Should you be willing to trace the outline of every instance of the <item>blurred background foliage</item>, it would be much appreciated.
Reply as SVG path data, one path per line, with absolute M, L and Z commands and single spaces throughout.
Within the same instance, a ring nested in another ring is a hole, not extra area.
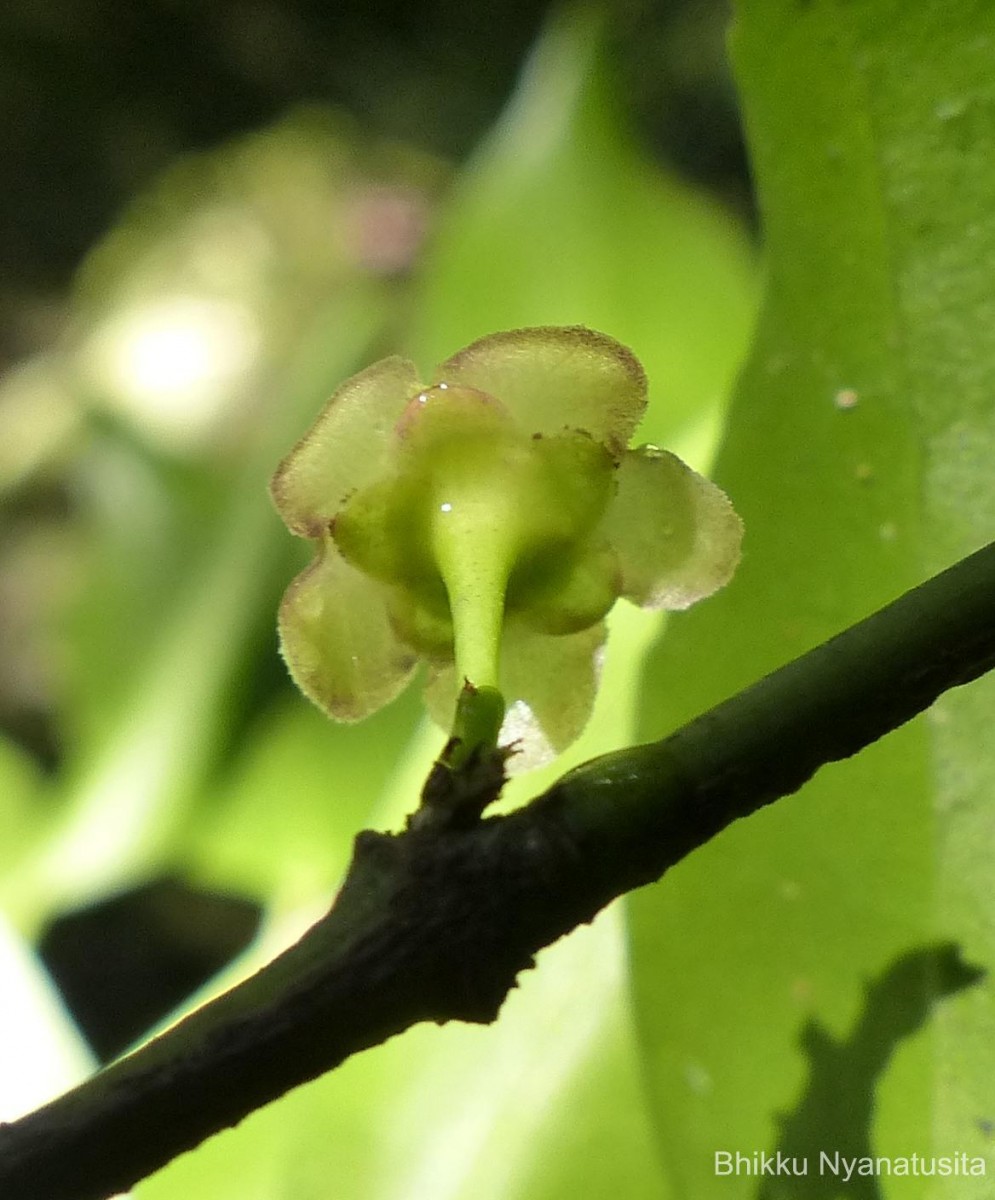
M 750 188 L 723 42 L 728 13 L 715 0 L 634 0 L 610 9 L 519 0 L 494 14 L 448 0 L 409 5 L 240 0 L 207 6 L 171 0 L 120 8 L 99 0 L 16 0 L 0 12 L 0 153 L 9 183 L 0 197 L 0 885 L 0 1118 L 16 1116 L 273 953 L 328 905 L 359 827 L 400 822 L 440 742 L 422 717 L 417 688 L 358 728 L 332 727 L 291 689 L 275 650 L 274 614 L 281 590 L 308 553 L 285 534 L 265 495 L 272 468 L 340 380 L 383 353 L 405 351 L 426 367 L 484 332 L 530 323 L 587 323 L 629 343 L 646 364 L 654 393 L 643 433 L 707 468 L 751 323 L 756 292 Z M 254 1198 L 669 1196 L 628 998 L 625 933 L 619 908 L 545 954 L 493 1029 L 417 1029 L 262 1112 L 135 1189 L 142 1198 Z M 617 614 L 595 720 L 568 760 L 516 783 L 505 803 L 517 803 L 569 763 L 634 740 L 640 667 L 662 619 L 629 609 Z

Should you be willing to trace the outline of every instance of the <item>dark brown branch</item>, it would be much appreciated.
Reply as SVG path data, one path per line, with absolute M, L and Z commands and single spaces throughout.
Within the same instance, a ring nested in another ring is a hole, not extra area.
M 820 765 L 856 752 L 927 707 L 942 691 L 975 678 L 995 664 L 995 548 L 990 546 L 657 743 L 609 755 L 572 772 L 523 810 L 464 828 L 420 828 L 396 836 L 360 833 L 345 884 L 333 909 L 300 942 L 258 974 L 153 1042 L 47 1106 L 0 1131 L 0 1195 L 5 1200 L 98 1200 L 120 1190 L 281 1094 L 419 1021 L 492 1021 L 519 972 L 531 964 L 534 953 L 593 916 L 614 897 L 652 880 L 733 821 L 798 788 Z

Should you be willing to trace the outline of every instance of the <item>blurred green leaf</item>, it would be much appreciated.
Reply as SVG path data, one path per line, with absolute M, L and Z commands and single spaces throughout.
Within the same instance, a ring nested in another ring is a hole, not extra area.
M 71 347 L 63 368 L 66 384 L 91 413 L 91 433 L 76 461 L 72 482 L 89 553 L 88 576 L 68 630 L 67 726 L 76 751 L 104 737 L 134 702 L 130 684 L 195 575 L 203 571 L 248 505 L 268 514 L 265 485 L 274 467 L 349 368 L 364 360 L 399 292 L 389 277 L 405 264 L 384 258 L 387 250 L 415 252 L 417 229 L 400 245 L 380 209 L 392 203 L 414 219 L 431 201 L 441 175 L 439 165 L 400 146 L 371 141 L 343 115 L 315 107 L 294 112 L 281 121 L 210 152 L 185 158 L 134 204 L 86 260 L 77 279 Z M 294 560 L 292 543 L 277 533 L 266 549 L 277 573 Z
M 114 230 L 90 253 L 76 280 L 71 373 L 92 407 L 128 421 L 145 441 L 169 453 L 194 456 L 251 444 L 258 419 L 285 410 L 272 398 L 270 369 L 280 369 L 321 306 L 375 280 L 388 281 L 404 273 L 419 248 L 422 230 L 444 175 L 441 163 L 406 146 L 371 138 L 347 115 L 315 105 L 296 109 L 281 120 L 209 152 L 185 157 L 131 205 Z
M 144 875 L 171 852 L 223 744 L 229 715 L 238 705 L 237 691 L 264 616 L 267 626 L 286 575 L 285 537 L 263 486 L 277 452 L 271 440 L 292 440 L 291 416 L 295 426 L 317 408 L 330 380 L 348 373 L 367 352 L 383 321 L 382 298 L 376 289 L 333 301 L 320 311 L 277 382 L 287 406 L 260 448 L 232 484 L 200 550 L 185 570 L 173 604 L 165 604 L 138 655 L 116 667 L 127 678 L 114 719 L 104 721 L 92 743 L 80 743 L 57 786 L 64 805 L 48 843 L 26 859 L 4 884 L 4 902 L 21 923 L 33 924 L 54 908 L 79 902 Z M 100 640 L 113 655 L 112 637 Z
M 299 695 L 265 713 L 249 730 L 248 745 L 220 787 L 209 812 L 204 815 L 189 867 L 203 883 L 272 903 L 278 897 L 282 905 L 329 896 L 344 874 L 355 833 L 374 819 L 374 808 L 392 775 L 399 770 L 401 754 L 422 716 L 418 689 L 409 689 L 401 698 L 359 725 L 337 725 Z
M 648 372 L 651 404 L 640 433 L 649 440 L 666 441 L 724 401 L 750 328 L 755 274 L 745 238 L 735 221 L 712 201 L 658 169 L 633 139 L 620 113 L 602 43 L 608 7 L 568 4 L 555 16 L 533 52 L 513 100 L 460 179 L 428 255 L 413 317 L 410 347 L 425 367 L 440 362 L 460 347 L 495 330 L 529 325 L 585 324 L 629 344 Z
M 4 831 L 0 843 L 0 870 L 8 870 L 38 835 L 48 815 L 48 808 L 42 801 L 42 776 L 36 765 L 28 754 L 7 737 L 0 735 L 0 827 Z
M 995 327 L 992 323 L 995 169 L 981 149 L 995 138 L 995 81 L 990 58 L 995 16 L 971 3 L 796 4 L 759 0 L 741 4 L 734 46 L 767 234 L 770 282 L 756 343 L 736 399 L 715 474 L 745 519 L 746 539 L 742 570 L 724 594 L 671 624 L 647 671 L 642 736 L 657 736 L 989 539 L 995 527 L 991 464 L 995 437 Z M 829 1195 L 826 1190 L 758 1191 L 756 1179 L 715 1176 L 715 1150 L 768 1151 L 803 1132 L 791 1116 L 821 1046 L 844 1041 L 869 1003 L 863 984 L 938 934 L 960 942 L 969 961 L 991 964 L 994 754 L 989 729 L 995 683 L 990 679 L 944 698 L 931 715 L 850 761 L 825 768 L 800 795 L 731 828 L 631 906 L 634 976 L 641 1034 L 662 1144 L 680 1196 Z M 883 1029 L 873 1125 L 864 1131 L 876 1155 L 989 1153 L 995 1020 L 989 984 L 944 1003 L 930 1033 L 905 1042 L 906 1028 Z M 961 1178 L 932 1181 L 930 1196 L 987 1196 L 986 1182 Z M 875 1195 L 924 1195 L 926 1180 L 881 1181 Z M 807 1129 L 808 1148 L 822 1147 L 832 1113 Z M 837 1115 L 857 1104 L 840 1076 Z
M 183 867 L 185 831 L 196 828 L 196 814 L 210 770 L 238 753 L 241 724 L 262 678 L 278 671 L 272 613 L 303 552 L 281 528 L 265 490 L 274 466 L 307 425 L 335 384 L 376 354 L 442 175 L 439 164 L 413 150 L 368 139 L 347 118 L 313 107 L 212 152 L 185 159 L 134 205 L 85 263 L 77 282 L 73 326 L 58 381 L 91 418 L 71 471 L 79 537 L 85 548 L 78 600 L 61 635 L 65 761 L 54 788 L 62 808 L 48 844 L 23 862 L 4 886 L 5 901 L 23 928 L 50 913 L 141 877 L 166 862 Z
M 164 618 L 177 604 L 195 565 L 215 548 L 209 544 L 224 508 L 225 489 L 220 480 L 208 480 L 202 471 L 158 458 L 122 429 L 105 427 L 90 430 L 72 473 L 74 498 L 80 513 L 75 525 L 82 547 L 80 575 L 84 582 L 72 600 L 62 631 L 67 674 L 61 698 L 62 729 L 69 758 L 85 753 L 110 735 L 134 701 L 134 670 L 146 659 L 161 633 Z M 133 669 L 121 670 L 124 661 Z

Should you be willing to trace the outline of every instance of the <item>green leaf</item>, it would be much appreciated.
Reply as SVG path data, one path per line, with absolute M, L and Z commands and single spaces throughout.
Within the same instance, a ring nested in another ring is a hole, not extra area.
M 342 879 L 357 830 L 377 822 L 376 803 L 402 761 L 404 750 L 418 724 L 422 704 L 415 688 L 360 725 L 345 727 L 330 723 L 327 716 L 295 693 L 261 716 L 252 727 L 244 749 L 217 790 L 217 797 L 197 825 L 187 867 L 204 886 L 251 896 L 262 904 L 281 909 L 296 904 L 325 904 Z
M 740 5 L 734 44 L 769 252 L 769 284 L 757 339 L 736 399 L 715 474 L 745 520 L 743 567 L 724 593 L 672 623 L 647 672 L 643 736 L 657 736 L 991 538 L 995 523 L 990 469 L 995 441 L 995 344 L 990 263 L 995 242 L 995 167 L 976 149 L 995 137 L 995 79 L 989 65 L 995 14 L 963 0 L 905 5 L 883 0 L 854 5 L 757 0 Z M 815 1159 L 848 1107 L 865 1115 L 847 1136 L 883 1155 L 989 1153 L 995 1013 L 987 981 L 941 1002 L 946 989 L 926 971 L 916 984 L 935 1019 L 924 1033 L 894 1014 L 875 1033 L 874 1070 L 839 1072 L 829 1111 L 812 1106 L 811 1088 L 830 1046 L 854 1053 L 874 1001 L 866 986 L 939 935 L 959 943 L 968 962 L 993 963 L 991 878 L 995 756 L 988 730 L 995 683 L 989 679 L 944 699 L 931 715 L 849 761 L 826 768 L 798 795 L 730 829 L 631 905 L 635 995 L 659 1134 L 679 1195 L 698 1199 L 790 1194 L 758 1189 L 755 1178 L 715 1176 L 714 1152 L 803 1146 Z M 987 1196 L 983 1179 L 930 1180 L 929 1196 Z M 925 1195 L 927 1180 L 879 1181 L 876 1195 Z M 861 1109 L 857 1085 L 875 1102 Z
M 713 202 L 660 170 L 633 139 L 619 110 L 601 42 L 608 9 L 570 4 L 553 17 L 533 53 L 510 106 L 461 176 L 427 258 L 409 343 L 421 363 L 434 364 L 458 347 L 495 330 L 527 326 L 584 325 L 604 332 L 629 346 L 643 365 L 650 383 L 650 407 L 640 428 L 643 437 L 663 444 L 724 400 L 749 330 L 754 292 L 751 256 L 739 226 Z
M 182 583 L 148 632 L 142 654 L 117 669 L 128 678 L 112 718 L 101 721 L 93 741 L 79 744 L 55 786 L 63 802 L 47 839 L 3 881 L 3 900 L 20 922 L 37 923 L 45 913 L 81 901 L 142 876 L 165 859 L 197 800 L 204 778 L 223 746 L 227 717 L 239 700 L 233 685 L 244 665 L 263 614 L 274 612 L 286 566 L 280 553 L 281 527 L 265 494 L 265 479 L 277 451 L 268 444 L 245 467 L 218 511 L 199 554 L 186 566 Z M 349 372 L 381 324 L 380 297 L 359 292 L 324 309 L 302 339 L 281 380 L 289 410 L 314 411 L 328 379 Z M 332 313 L 345 318 L 337 338 L 328 337 Z
M 60 802 L 50 841 L 3 881 L 3 896 L 22 923 L 39 922 L 48 913 L 183 859 L 182 840 L 212 769 L 239 751 L 234 739 L 254 691 L 245 685 L 261 655 L 275 659 L 271 616 L 292 569 L 290 547 L 264 491 L 277 460 L 336 384 L 367 360 L 399 295 L 388 264 L 371 259 L 368 225 L 383 189 L 402 188 L 412 203 L 428 203 L 440 170 L 415 152 L 367 141 L 347 120 L 310 108 L 211 152 L 183 159 L 134 204 L 88 258 L 77 279 L 70 346 L 53 371 L 76 408 L 90 410 L 92 433 L 78 454 L 72 483 L 88 548 L 79 602 L 60 650 L 67 663 L 64 767 L 52 788 Z
M 0 826 L 3 830 L 3 837 L 0 843 L 0 868 L 7 870 L 40 834 L 46 824 L 49 814 L 47 806 L 42 802 L 42 777 L 41 772 L 28 753 L 7 737 L 0 733 Z
M 74 525 L 82 550 L 81 571 L 85 582 L 73 596 L 65 620 L 67 666 L 62 721 L 69 757 L 85 754 L 109 735 L 133 702 L 131 685 L 134 669 L 146 659 L 162 628 L 164 615 L 180 604 L 185 581 L 212 547 L 211 538 L 225 504 L 225 489 L 231 478 L 208 480 L 201 471 L 159 459 L 123 428 L 103 425 L 90 429 L 73 466 L 73 487 L 78 513 Z M 130 663 L 132 670 L 122 671 L 122 662 Z

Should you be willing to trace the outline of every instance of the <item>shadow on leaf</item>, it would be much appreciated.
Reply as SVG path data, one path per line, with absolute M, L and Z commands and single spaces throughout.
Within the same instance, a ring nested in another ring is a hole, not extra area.
M 839 1040 L 813 1019 L 807 1023 L 799 1039 L 810 1066 L 802 1097 L 794 1110 L 779 1119 L 781 1131 L 775 1151 L 775 1162 L 807 1164 L 807 1174 L 767 1176 L 759 1184 L 756 1200 L 834 1200 L 845 1193 L 847 1200 L 884 1200 L 878 1177 L 853 1173 L 848 1181 L 830 1171 L 820 1174 L 820 1151 L 849 1161 L 875 1156 L 870 1137 L 876 1086 L 898 1044 L 924 1026 L 936 1000 L 976 984 L 986 972 L 962 960 L 957 945 L 946 943 L 905 952 L 866 986 L 863 1011 L 846 1039 Z

